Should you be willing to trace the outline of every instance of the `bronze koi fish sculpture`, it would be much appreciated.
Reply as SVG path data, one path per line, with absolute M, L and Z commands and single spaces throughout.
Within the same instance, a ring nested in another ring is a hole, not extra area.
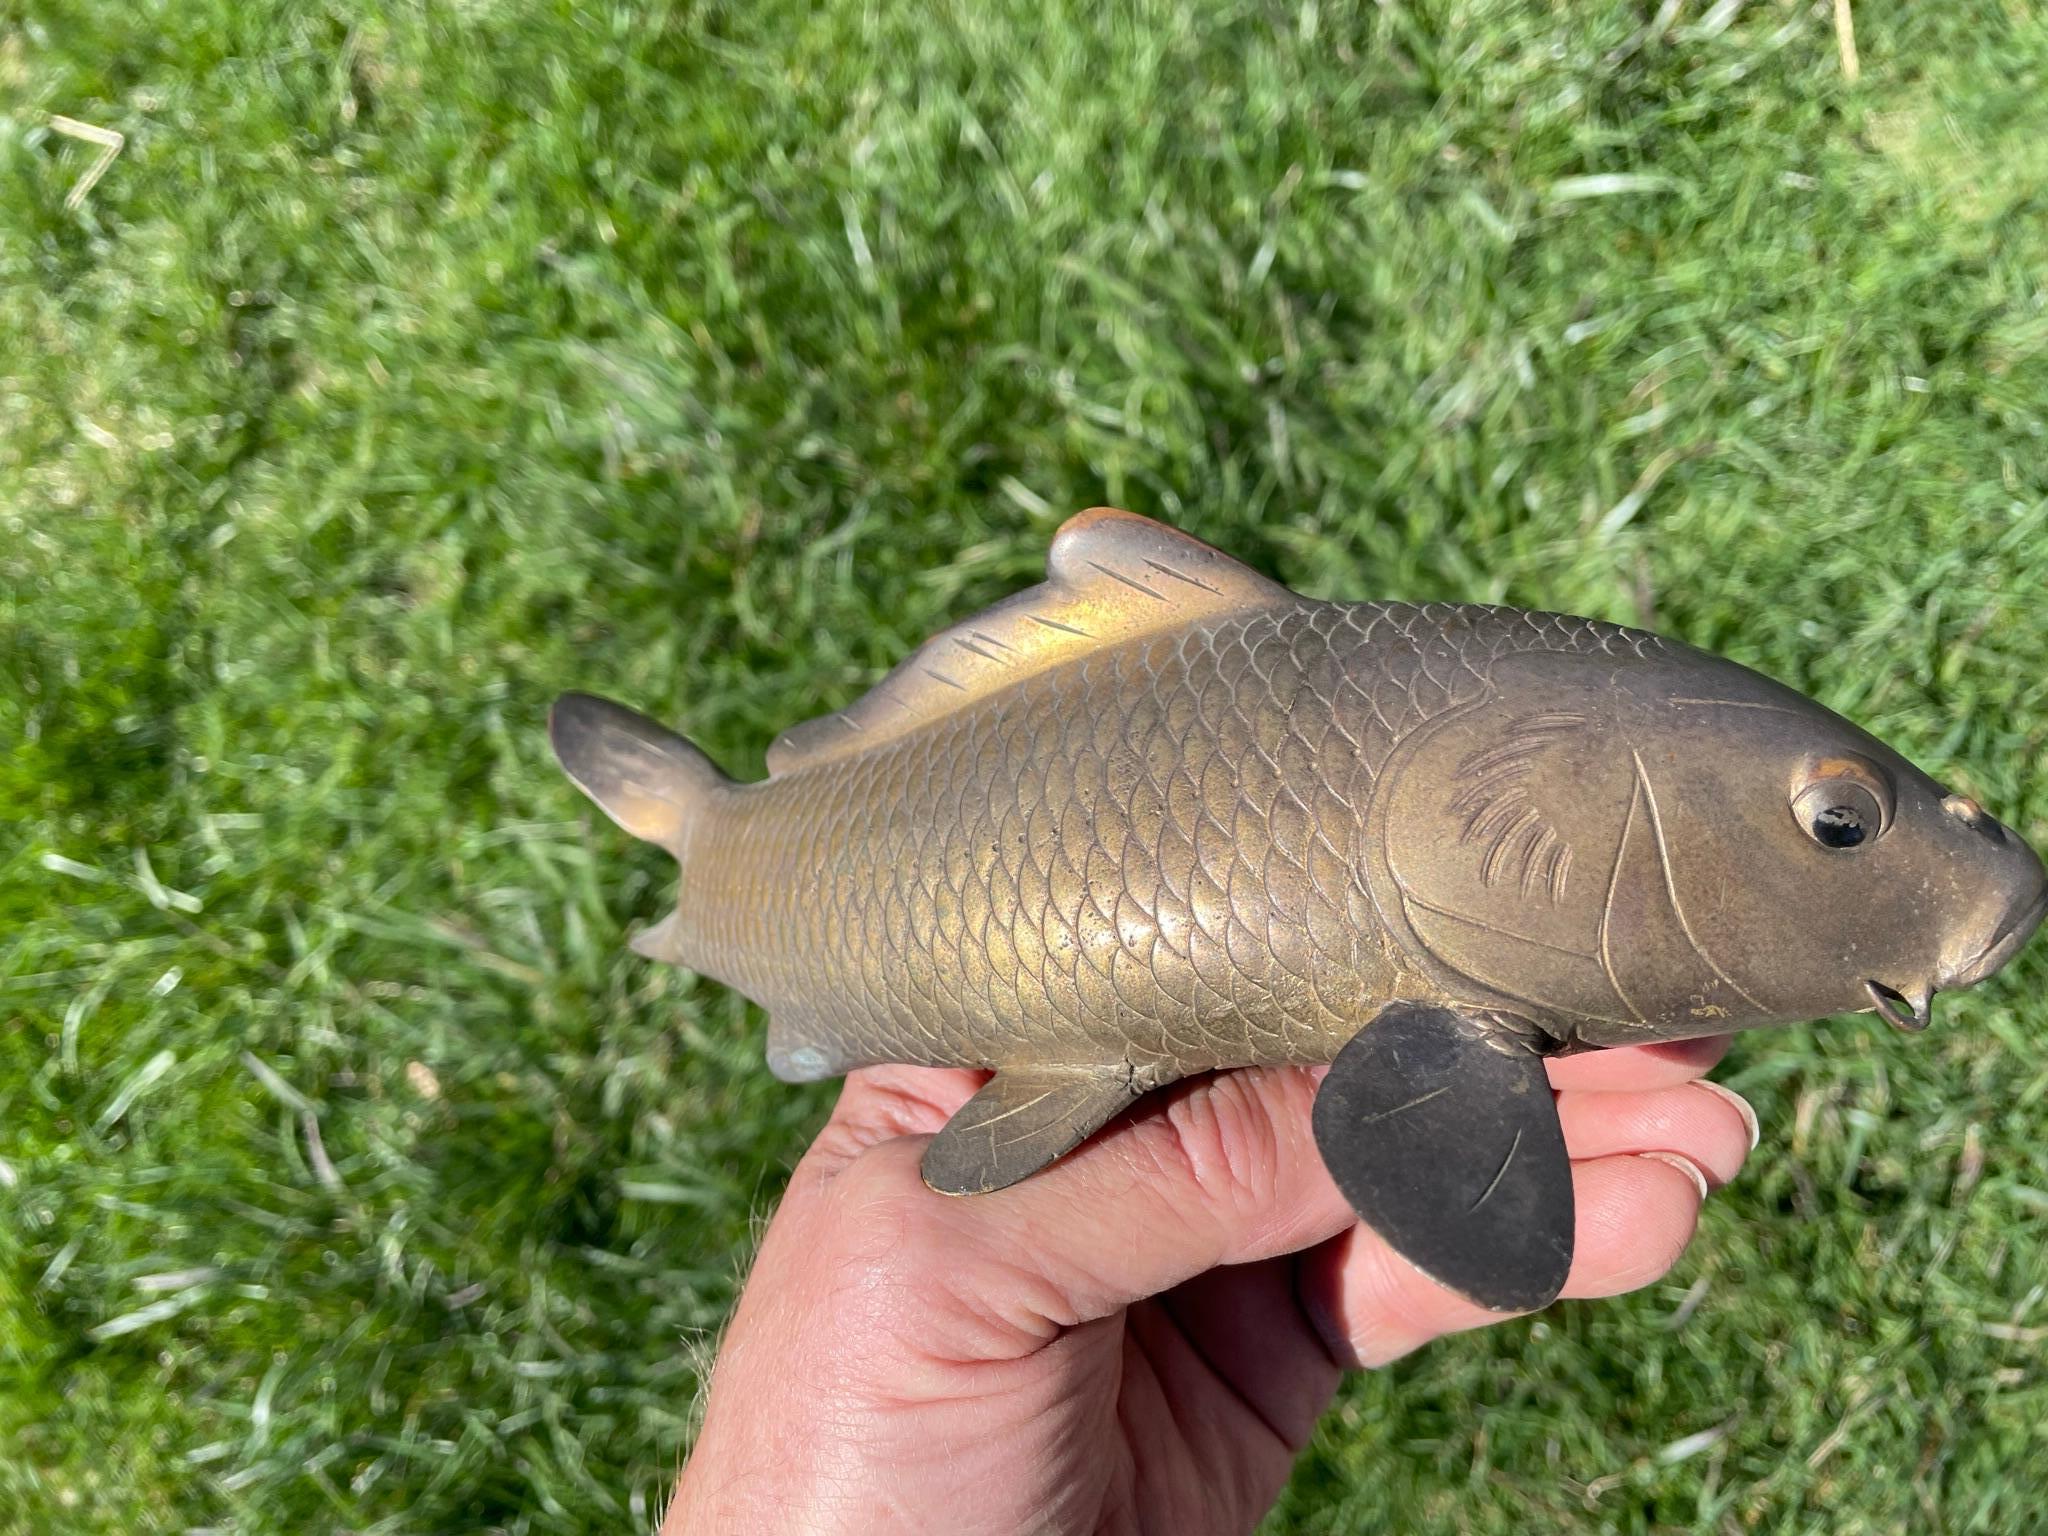
M 922 1162 L 928 1185 L 952 1195 L 998 1190 L 1058 1159 L 1145 1092 L 1196 1073 L 1259 1064 L 1330 1064 L 1312 1119 L 1326 1165 L 1363 1220 L 1436 1281 L 1496 1311 L 1538 1309 L 1564 1284 L 1574 1236 L 1571 1174 L 1542 1058 L 1864 1010 L 1919 1030 L 1933 996 L 1991 976 L 2029 939 L 2048 902 L 2042 862 L 2018 835 L 1847 721 L 1745 667 L 1646 632 L 1579 618 L 1488 606 L 1312 601 L 1165 525 L 1101 508 L 1071 518 L 1054 538 L 1048 580 L 931 639 L 856 704 L 792 728 L 769 748 L 765 782 L 734 784 L 680 736 L 619 705 L 572 693 L 553 708 L 550 740 L 568 775 L 627 832 L 667 848 L 681 866 L 678 906 L 633 947 L 736 987 L 768 1010 L 768 1064 L 781 1079 L 807 1082 L 876 1062 L 968 1066 L 996 1073 L 935 1137 Z

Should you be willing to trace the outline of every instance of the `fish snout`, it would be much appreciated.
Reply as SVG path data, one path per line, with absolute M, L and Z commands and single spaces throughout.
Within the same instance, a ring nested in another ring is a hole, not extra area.
M 1988 935 L 1939 968 L 1936 986 L 1946 991 L 1970 986 L 1994 974 L 2025 945 L 2048 912 L 2048 870 L 2026 841 L 1979 810 L 1976 815 L 1993 828 L 2003 851 L 1997 884 L 1999 897 Z
M 2048 913 L 2048 871 L 2030 845 L 1967 796 L 1949 795 L 1942 800 L 1942 810 L 1990 842 L 1997 851 L 1984 850 L 1992 866 L 1989 888 L 1972 918 L 1954 933 L 1930 980 L 1915 981 L 1867 979 L 1863 986 L 1875 1012 L 1899 1029 L 1918 1032 L 1929 1024 L 1933 994 L 1970 987 L 1997 972 L 2025 945 Z
M 1918 983 L 1904 990 L 1872 978 L 1863 982 L 1874 1011 L 1898 1029 L 1911 1032 L 1924 1031 L 1931 1019 L 1931 1006 L 1934 993 L 1964 989 L 1995 974 L 2023 947 L 2048 913 L 2048 888 L 2043 888 L 2027 901 L 2015 905 L 1990 937 L 1967 958 L 1955 963 L 1944 962 L 1938 969 L 1933 983 Z
M 1939 990 L 1955 990 L 1973 985 L 1995 973 L 2022 948 L 2048 913 L 2048 890 L 2040 890 L 2024 903 L 2015 905 L 2007 918 L 1974 955 L 1953 966 L 1944 965 L 1937 980 Z

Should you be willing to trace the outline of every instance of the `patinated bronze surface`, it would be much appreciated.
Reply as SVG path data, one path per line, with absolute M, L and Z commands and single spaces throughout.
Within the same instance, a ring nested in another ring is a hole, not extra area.
M 737 987 L 768 1009 L 770 1068 L 800 1082 L 879 1062 L 977 1066 L 997 1073 L 929 1146 L 926 1182 L 949 1194 L 999 1190 L 1070 1150 L 1142 1093 L 1196 1072 L 1264 1063 L 1331 1063 L 1314 1123 L 1330 1171 L 1366 1221 L 1430 1275 L 1496 1310 L 1540 1307 L 1562 1286 L 1573 1242 L 1571 1183 L 1542 1057 L 1866 1010 L 1920 1029 L 1933 994 L 1988 977 L 2029 938 L 2048 898 L 2042 863 L 2021 838 L 1845 720 L 1748 669 L 1654 635 L 1589 620 L 1494 607 L 1310 601 L 1178 532 L 1128 513 L 1099 509 L 1071 519 L 1054 539 L 1049 580 L 930 640 L 858 703 L 790 730 L 770 748 L 766 781 L 735 785 L 683 739 L 617 704 L 571 694 L 555 706 L 551 740 L 569 775 L 630 833 L 669 848 L 681 865 L 678 907 L 634 946 Z

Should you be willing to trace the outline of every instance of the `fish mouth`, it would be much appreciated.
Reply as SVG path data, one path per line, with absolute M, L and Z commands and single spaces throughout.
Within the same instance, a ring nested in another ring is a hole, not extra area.
M 1973 985 L 1999 970 L 2029 939 L 2048 911 L 2048 887 L 2044 887 L 2029 904 L 2015 908 L 2006 921 L 1977 954 L 1941 978 L 1942 989 L 1957 989 Z
M 1918 1033 L 1931 1022 L 1931 1003 L 1935 992 L 1969 987 L 1999 970 L 2030 938 L 2048 912 L 2048 887 L 2044 887 L 2031 901 L 2015 907 L 2006 920 L 1976 954 L 1955 968 L 1942 968 L 1936 984 L 1923 984 L 1908 993 L 1870 977 L 1862 983 L 1874 1011 L 1899 1030 Z
M 1914 1033 L 1922 1032 L 1931 1020 L 1931 1004 L 1934 988 L 1921 988 L 1918 998 L 1912 998 L 1894 988 L 1873 979 L 1866 979 L 1863 984 L 1875 1012 L 1899 1030 Z

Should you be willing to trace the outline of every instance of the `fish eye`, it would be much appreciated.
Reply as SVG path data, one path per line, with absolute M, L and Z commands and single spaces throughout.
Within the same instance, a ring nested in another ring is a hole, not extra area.
M 1817 844 L 1832 850 L 1850 850 L 1874 840 L 1884 831 L 1889 819 L 1887 812 L 1890 797 L 1875 772 L 1857 763 L 1838 760 L 1818 766 L 1822 772 L 1806 779 L 1794 795 L 1791 808 L 1796 821 Z

